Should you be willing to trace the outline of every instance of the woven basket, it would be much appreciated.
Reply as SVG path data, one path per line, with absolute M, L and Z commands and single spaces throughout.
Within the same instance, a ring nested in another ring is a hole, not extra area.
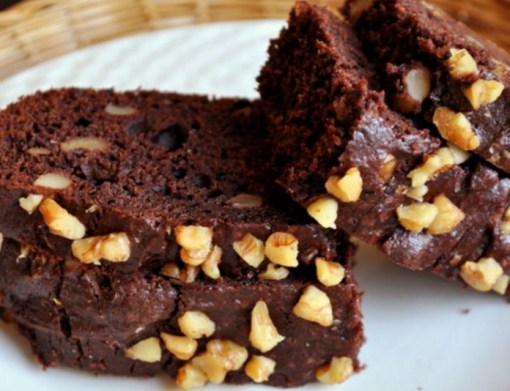
M 173 26 L 230 20 L 273 18 L 285 18 L 295 0 L 26 0 L 0 14 L 0 80 L 37 63 L 86 46 L 142 31 L 168 28 Z M 433 0 L 433 2 L 505 48 L 510 49 L 510 0 Z M 335 7 L 339 6 L 342 0 L 324 0 L 319 2 Z

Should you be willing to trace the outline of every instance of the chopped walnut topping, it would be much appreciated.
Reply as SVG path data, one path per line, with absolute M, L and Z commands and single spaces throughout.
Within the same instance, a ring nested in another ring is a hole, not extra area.
M 318 222 L 322 227 L 336 229 L 336 222 L 338 211 L 338 204 L 336 200 L 331 197 L 325 196 L 317 199 L 307 206 L 307 210 L 308 214 Z
M 194 282 L 199 273 L 200 268 L 188 265 L 183 269 L 181 270 L 177 264 L 173 263 L 166 263 L 162 268 L 160 272 L 163 275 L 172 278 L 178 279 L 184 282 L 189 283 Z
M 333 311 L 330 299 L 325 293 L 314 286 L 308 286 L 304 291 L 298 302 L 293 308 L 293 312 L 296 316 L 309 321 L 317 323 L 325 327 L 330 327 L 333 323 Z
M 288 269 L 284 267 L 279 267 L 275 265 L 270 263 L 267 267 L 266 271 L 260 273 L 258 277 L 262 280 L 281 280 L 287 278 L 289 274 L 290 273 Z
M 492 290 L 501 295 L 505 295 L 510 281 L 510 277 L 507 275 L 502 275 L 502 276 L 498 278 L 495 284 L 493 285 Z
M 28 149 L 28 154 L 32 155 L 33 156 L 41 156 L 48 155 L 52 152 L 49 149 L 40 147 L 35 147 Z
M 471 104 L 474 110 L 478 110 L 483 106 L 490 104 L 496 101 L 501 95 L 504 89 L 504 86 L 501 82 L 493 80 L 486 80 L 480 79 L 475 82 L 467 88 L 463 89 L 464 94 Z
M 446 62 L 450 75 L 455 79 L 461 79 L 469 77 L 477 77 L 479 73 L 476 61 L 466 49 L 458 49 L 454 48 L 449 50 L 451 55 Z
M 177 243 L 181 246 L 187 250 L 208 250 L 212 247 L 213 232 L 212 228 L 200 226 L 176 226 L 175 229 L 175 234 Z
M 211 248 L 196 250 L 190 250 L 183 247 L 180 251 L 180 256 L 182 261 L 186 264 L 192 266 L 201 266 L 208 258 L 212 251 L 212 246 Z
M 93 152 L 106 152 L 110 149 L 110 144 L 105 140 L 101 138 L 97 137 L 80 137 L 65 141 L 60 144 L 60 148 L 63 152 L 67 153 L 76 150 L 81 150 Z
M 470 159 L 471 155 L 470 153 L 463 150 L 459 148 L 455 145 L 449 142 L 447 143 L 449 148 L 454 160 L 454 164 L 458 165 L 462 164 L 468 160 Z
M 281 266 L 292 267 L 298 267 L 298 239 L 292 234 L 280 232 L 275 232 L 268 237 L 265 244 L 265 254 L 270 261 Z
M 132 107 L 128 106 L 124 106 L 111 104 L 108 104 L 105 108 L 105 112 L 111 115 L 116 116 L 128 116 L 132 115 L 136 113 L 136 109 Z
M 421 64 L 418 64 L 412 68 L 404 75 L 403 79 L 404 91 L 395 96 L 395 102 L 397 109 L 404 113 L 413 112 L 420 108 L 421 105 L 431 92 L 431 86 L 432 74 L 426 67 Z
M 41 203 L 43 199 L 42 195 L 33 194 L 29 194 L 27 197 L 23 197 L 19 199 L 19 203 L 20 207 L 26 211 L 29 215 L 32 215 L 37 208 L 38 208 Z
M 35 186 L 51 189 L 58 190 L 64 190 L 72 184 L 72 180 L 60 174 L 54 173 L 48 173 L 39 176 L 34 183 Z
M 316 379 L 320 382 L 326 384 L 337 384 L 341 383 L 351 376 L 354 371 L 353 362 L 351 358 L 347 357 L 334 357 L 330 363 L 320 368 L 316 372 Z
M 126 357 L 127 357 L 133 360 L 137 360 L 149 363 L 153 363 L 161 361 L 162 355 L 159 339 L 154 337 L 150 337 L 135 344 L 125 351 Z
M 397 209 L 398 220 L 403 227 L 410 231 L 418 233 L 431 225 L 438 214 L 439 211 L 437 206 L 429 203 L 421 203 L 416 203 L 406 206 L 399 206 Z
M 264 356 L 254 355 L 250 359 L 246 365 L 244 370 L 246 374 L 250 379 L 256 383 L 261 383 L 267 381 L 274 372 L 277 363 L 273 360 Z
M 161 338 L 167 350 L 180 360 L 187 360 L 191 359 L 194 355 L 197 349 L 198 345 L 197 341 L 193 339 L 186 336 L 181 336 L 173 335 L 165 333 L 161 333 Z
M 356 167 L 352 167 L 347 171 L 343 177 L 331 176 L 327 181 L 325 185 L 327 191 L 341 201 L 346 203 L 358 201 L 362 192 L 363 181 L 359 169 Z
M 234 250 L 239 256 L 242 259 L 249 265 L 256 268 L 262 263 L 265 257 L 265 249 L 263 241 L 257 238 L 250 233 L 246 233 L 240 240 L 234 242 L 233 245 Z
M 40 203 L 39 209 L 47 226 L 52 234 L 72 240 L 80 239 L 84 237 L 87 229 L 79 219 L 69 213 L 56 202 L 53 200 L 48 198 Z
M 206 375 L 199 369 L 194 366 L 190 363 L 187 363 L 178 370 L 176 378 L 176 385 L 181 388 L 186 390 L 205 386 L 208 380 Z
M 101 259 L 114 263 L 125 262 L 128 260 L 131 254 L 131 243 L 126 233 L 113 233 L 108 235 L 92 237 L 79 240 L 75 240 L 72 244 L 72 252 L 75 257 L 83 263 L 99 265 Z
M 468 261 L 461 266 L 460 275 L 465 282 L 470 286 L 475 289 L 482 292 L 488 292 L 494 287 L 500 277 L 502 277 L 504 272 L 500 264 L 493 258 L 488 257 L 486 258 L 482 258 L 477 262 Z
M 318 279 L 322 284 L 329 287 L 337 285 L 341 283 L 345 276 L 345 269 L 340 263 L 328 261 L 323 258 L 319 257 L 315 259 L 316 271 Z
M 388 154 L 384 159 L 381 166 L 379 170 L 379 176 L 386 182 L 390 180 L 395 170 L 397 165 L 397 161 L 394 155 L 390 154 Z
M 263 201 L 261 196 L 250 194 L 240 194 L 232 198 L 227 201 L 232 207 L 237 209 L 252 208 L 257 208 L 263 206 Z
M 210 253 L 207 257 L 205 261 L 201 264 L 201 268 L 205 275 L 206 275 L 212 279 L 218 279 L 220 276 L 220 271 L 218 266 L 220 263 L 223 252 L 221 248 L 215 245 Z
M 434 198 L 433 204 L 438 208 L 438 213 L 434 220 L 427 228 L 428 233 L 435 235 L 442 235 L 450 232 L 465 218 L 465 214 L 444 195 L 441 195 Z
M 427 194 L 429 189 L 426 185 L 422 185 L 417 187 L 412 187 L 405 190 L 405 195 L 410 198 L 415 200 L 421 202 L 423 201 L 423 197 Z
M 172 278 L 177 279 L 181 279 L 181 271 L 178 265 L 174 263 L 166 263 L 162 268 L 160 272 L 163 275 Z
M 412 180 L 412 185 L 414 188 L 425 185 L 433 176 L 443 171 L 448 169 L 454 165 L 454 156 L 449 148 L 444 147 L 425 157 L 423 163 L 418 167 L 413 170 L 406 176 Z
M 178 324 L 182 333 L 188 337 L 195 339 L 199 339 L 205 337 L 210 337 L 214 333 L 215 329 L 215 324 L 207 315 L 202 312 L 196 311 L 188 311 L 178 318 Z
M 507 208 L 505 212 L 500 226 L 501 232 L 505 235 L 510 235 L 510 207 L 508 208 Z
M 267 352 L 271 350 L 285 338 L 279 333 L 271 319 L 269 313 L 266 303 L 262 301 L 258 301 L 252 311 L 251 316 L 251 329 L 249 339 L 252 345 L 263 353 Z
M 445 107 L 440 107 L 436 109 L 433 118 L 433 123 L 435 124 L 443 138 L 451 142 L 463 150 L 468 151 L 473 150 L 479 147 L 480 142 L 473 130 L 471 124 L 467 118 L 463 113 L 456 113 Z

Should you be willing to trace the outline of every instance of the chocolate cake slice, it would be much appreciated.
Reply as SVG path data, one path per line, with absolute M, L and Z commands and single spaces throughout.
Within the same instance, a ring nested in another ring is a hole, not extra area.
M 93 371 L 125 375 L 150 375 L 164 369 L 177 378 L 178 385 L 185 388 L 210 382 L 261 382 L 278 386 L 293 386 L 316 380 L 337 383 L 361 367 L 356 357 L 363 339 L 358 290 L 350 274 L 352 248 L 342 233 L 327 233 L 273 185 L 274 173 L 270 165 L 266 125 L 257 104 L 235 99 L 209 100 L 205 97 L 142 91 L 119 93 L 110 90 L 62 89 L 27 96 L 0 113 L 0 147 L 5 152 L 0 159 L 0 231 L 4 242 L 0 254 L 0 305 L 4 318 L 17 322 L 44 366 L 62 363 Z
M 259 88 L 270 126 L 275 166 L 282 167 L 278 181 L 324 228 L 340 228 L 383 251 L 394 261 L 413 270 L 430 270 L 444 277 L 463 280 L 476 289 L 483 291 L 494 289 L 502 294 L 506 294 L 510 269 L 508 246 L 500 244 L 506 242 L 510 181 L 500 177 L 497 171 L 453 145 L 448 144 L 420 129 L 386 106 L 377 74 L 362 53 L 361 46 L 350 26 L 326 9 L 299 1 L 290 15 L 289 25 L 271 45 L 268 60 L 259 77 Z
M 343 11 L 354 26 L 365 48 L 367 55 L 385 78 L 388 97 L 396 109 L 408 115 L 420 126 L 428 126 L 436 130 L 439 135 L 465 150 L 472 151 L 504 171 L 510 174 L 510 55 L 438 9 L 423 1 L 415 0 L 376 0 L 372 1 L 350 0 Z

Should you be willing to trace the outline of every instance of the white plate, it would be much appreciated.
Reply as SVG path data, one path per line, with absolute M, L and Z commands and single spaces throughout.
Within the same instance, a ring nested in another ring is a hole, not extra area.
M 510 391 L 510 338 L 507 334 L 510 327 L 510 307 L 497 296 L 479 294 L 425 273 L 413 273 L 393 265 L 378 253 L 365 247 L 360 253 L 356 275 L 365 292 L 363 304 L 367 340 L 360 357 L 368 367 L 338 388 L 344 391 L 417 391 L 483 390 Z M 4 106 L 21 95 L 51 87 L 76 85 L 125 89 L 143 87 L 221 95 L 256 97 L 255 77 L 264 61 L 268 40 L 276 35 L 283 24 L 279 20 L 208 25 L 144 34 L 112 42 L 68 55 L 36 67 L 0 83 L 0 106 Z M 155 379 L 129 379 L 106 376 L 96 377 L 87 373 L 68 369 L 50 369 L 44 372 L 33 358 L 27 344 L 13 328 L 0 323 L 0 390 L 5 391 L 70 391 L 108 390 L 113 391 L 150 391 L 174 389 L 172 382 L 164 375 Z M 304 386 L 307 391 L 338 389 L 317 385 Z M 259 386 L 244 386 L 243 391 L 259 391 L 266 388 Z M 220 391 L 224 386 L 211 387 L 207 390 Z

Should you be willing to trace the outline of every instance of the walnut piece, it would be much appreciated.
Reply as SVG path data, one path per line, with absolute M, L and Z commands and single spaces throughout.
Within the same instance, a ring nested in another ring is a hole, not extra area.
M 185 249 L 188 250 L 208 250 L 212 247 L 213 232 L 212 228 L 200 226 L 192 226 L 179 226 L 175 227 L 175 234 L 177 243 Z
M 326 384 L 337 384 L 341 383 L 351 376 L 354 371 L 353 362 L 350 357 L 334 357 L 330 363 L 320 368 L 316 372 L 316 379 L 320 382 Z
M 131 359 L 145 362 L 150 363 L 155 363 L 161 361 L 162 355 L 160 343 L 159 339 L 155 337 L 150 337 L 139 342 L 129 348 L 125 351 L 126 357 Z
M 444 195 L 435 196 L 433 203 L 438 209 L 438 213 L 434 220 L 427 228 L 427 232 L 433 235 L 442 235 L 450 232 L 465 218 L 465 214 Z
M 465 282 L 470 286 L 475 289 L 482 292 L 488 292 L 494 287 L 500 277 L 502 277 L 504 272 L 500 264 L 492 257 L 485 257 L 487 258 L 482 258 L 476 262 L 468 261 L 461 266 L 460 275 Z
M 505 295 L 510 281 L 510 277 L 507 275 L 502 275 L 502 276 L 498 278 L 495 284 L 493 285 L 492 290 L 501 295 Z
M 176 378 L 176 385 L 180 388 L 187 390 L 189 389 L 202 387 L 206 385 L 208 379 L 206 375 L 199 369 L 194 366 L 190 363 L 188 363 L 183 366 L 179 368 Z
M 410 68 L 403 78 L 404 91 L 395 96 L 395 102 L 397 109 L 404 113 L 408 113 L 413 112 L 420 108 L 425 99 L 430 95 L 432 75 L 428 68 L 420 64 Z
M 261 196 L 250 194 L 246 194 L 242 193 L 232 198 L 227 201 L 232 207 L 237 209 L 252 208 L 257 208 L 263 206 L 263 201 Z
M 268 237 L 265 244 L 265 254 L 270 261 L 276 264 L 287 267 L 298 267 L 298 239 L 292 234 L 281 232 L 275 232 Z
M 202 312 L 196 311 L 188 311 L 178 318 L 178 324 L 182 333 L 189 338 L 198 339 L 205 337 L 210 337 L 214 333 L 215 329 L 215 324 L 207 315 Z
M 250 379 L 256 383 L 261 383 L 267 381 L 274 372 L 276 366 L 276 362 L 269 358 L 263 356 L 257 355 L 253 355 L 247 363 L 244 369 L 245 373 Z
M 279 267 L 271 263 L 269 263 L 266 270 L 258 275 L 258 278 L 262 280 L 282 280 L 288 277 L 289 273 L 290 273 L 288 269 L 284 267 Z
M 422 185 L 417 187 L 412 187 L 405 190 L 404 194 L 408 197 L 417 201 L 422 202 L 424 197 L 428 192 L 429 189 L 426 185 Z
M 335 176 L 329 177 L 325 185 L 327 192 L 341 201 L 347 203 L 358 201 L 362 192 L 363 182 L 359 169 L 357 167 L 349 168 L 343 177 Z
M 493 80 L 486 80 L 480 79 L 475 82 L 470 86 L 462 90 L 464 94 L 467 99 L 468 99 L 472 106 L 474 110 L 478 110 L 483 106 L 490 104 L 496 101 L 501 95 L 504 89 L 504 86 L 501 82 Z
M 296 316 L 309 321 L 317 323 L 325 327 L 330 327 L 333 323 L 333 311 L 330 299 L 325 293 L 314 286 L 308 286 L 304 291 L 297 304 L 293 307 L 293 312 Z
M 420 202 L 405 206 L 399 206 L 397 209 L 398 220 L 403 227 L 410 231 L 418 233 L 424 229 L 429 227 L 439 213 L 438 207 L 432 204 Z
M 201 268 L 205 275 L 206 275 L 212 279 L 217 279 L 221 276 L 220 271 L 218 266 L 221 262 L 221 260 L 223 253 L 222 249 L 218 246 L 214 245 L 212 250 L 201 265 Z
M 39 176 L 34 183 L 35 186 L 51 189 L 58 190 L 64 190 L 72 184 L 72 180 L 60 174 L 56 173 L 48 173 Z
M 411 179 L 412 183 L 412 187 L 418 187 L 424 185 L 437 174 L 448 169 L 454 165 L 454 158 L 450 149 L 446 147 L 437 150 L 433 153 L 426 156 L 423 163 L 408 174 L 407 177 Z
M 30 194 L 26 197 L 22 197 L 19 199 L 19 203 L 20 207 L 26 211 L 29 215 L 32 215 L 37 209 L 41 203 L 43 199 L 43 195 L 31 194 Z
M 450 56 L 446 62 L 447 67 L 451 76 L 455 79 L 463 79 L 469 77 L 477 77 L 479 73 L 478 67 L 476 61 L 469 52 L 465 49 L 461 49 L 451 48 L 450 51 Z
M 251 328 L 249 338 L 252 346 L 264 353 L 271 350 L 282 341 L 285 340 L 283 336 L 279 334 L 275 326 L 270 317 L 267 305 L 264 301 L 258 301 L 252 311 L 251 316 Z
M 49 149 L 41 147 L 35 147 L 28 149 L 27 153 L 33 156 L 42 156 L 51 154 L 51 152 Z
M 116 116 L 128 116 L 132 115 L 136 113 L 136 109 L 132 107 L 128 106 L 124 106 L 112 104 L 110 102 L 105 108 L 105 112 L 111 115 Z
M 508 207 L 505 212 L 503 216 L 503 218 L 500 227 L 501 232 L 505 235 L 510 235 L 510 207 Z
M 241 239 L 233 243 L 233 249 L 239 256 L 242 259 L 249 265 L 256 268 L 262 263 L 265 257 L 265 249 L 263 241 L 257 238 L 250 233 L 246 233 Z
M 212 246 L 211 248 L 196 250 L 192 250 L 184 248 L 180 249 L 180 256 L 182 261 L 186 264 L 192 266 L 201 266 L 208 258 L 212 251 Z
M 386 182 L 390 180 L 395 170 L 397 165 L 397 161 L 394 155 L 390 154 L 388 154 L 384 159 L 379 170 L 379 176 Z
M 79 240 L 75 240 L 72 244 L 72 252 L 75 257 L 83 263 L 99 265 L 102 259 L 114 263 L 126 262 L 129 258 L 131 254 L 131 243 L 127 234 L 125 233 L 112 233 L 107 235 L 91 237 Z
M 471 155 L 470 153 L 463 150 L 459 148 L 455 145 L 449 142 L 447 143 L 448 147 L 452 155 L 454 160 L 454 164 L 458 165 L 462 164 L 468 160 L 470 159 Z
M 329 261 L 321 257 L 315 258 L 316 271 L 318 280 L 324 285 L 329 287 L 337 285 L 341 283 L 345 276 L 345 269 L 340 263 Z
M 308 214 L 319 223 L 322 227 L 336 229 L 336 221 L 338 213 L 338 204 L 336 200 L 331 197 L 325 196 L 317 199 L 308 205 L 307 210 Z
M 197 349 L 198 345 L 197 341 L 193 339 L 186 336 L 181 336 L 173 335 L 166 333 L 161 333 L 160 336 L 167 350 L 180 360 L 187 360 L 191 359 L 194 355 Z
M 444 139 L 451 142 L 460 148 L 465 151 L 473 150 L 479 147 L 480 142 L 473 130 L 471 124 L 467 118 L 463 113 L 456 113 L 445 107 L 440 107 L 435 110 L 433 118 L 433 122 L 439 130 L 439 132 Z
M 67 153 L 76 150 L 83 150 L 93 152 L 107 152 L 110 147 L 109 143 L 105 140 L 101 138 L 97 137 L 81 137 L 77 138 L 74 138 L 61 143 L 60 144 L 60 148 L 63 152 Z
M 56 202 L 52 199 L 46 198 L 40 204 L 39 209 L 47 226 L 52 234 L 71 240 L 75 240 L 83 238 L 86 232 L 86 228 L 79 219 L 69 213 Z
M 180 269 L 178 265 L 174 263 L 166 263 L 162 268 L 160 272 L 163 275 L 172 278 L 178 279 L 184 282 L 189 283 L 194 282 L 199 273 L 200 268 L 194 266 L 186 265 L 185 269 Z

